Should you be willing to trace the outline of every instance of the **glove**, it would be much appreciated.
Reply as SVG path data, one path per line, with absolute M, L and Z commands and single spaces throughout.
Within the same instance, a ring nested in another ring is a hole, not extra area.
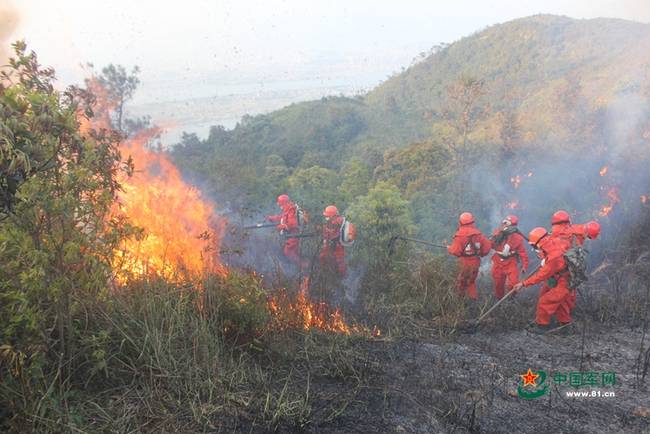
M 522 289 L 524 287 L 523 282 L 519 282 L 512 287 L 512 291 L 514 291 L 516 293 Z
M 288 228 L 289 227 L 285 224 L 279 224 L 277 227 L 278 230 L 283 231 L 287 230 Z
M 270 221 L 272 220 L 271 216 L 265 216 L 264 219 L 264 221 Z

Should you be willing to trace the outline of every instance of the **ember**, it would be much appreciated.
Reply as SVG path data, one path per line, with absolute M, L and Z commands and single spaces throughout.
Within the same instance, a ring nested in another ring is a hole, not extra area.
M 608 205 L 603 206 L 599 211 L 599 215 L 602 217 L 609 215 L 615 204 L 620 202 L 617 191 L 617 188 L 613 187 L 607 190 L 606 196 L 609 201 Z
M 515 201 L 510 202 L 505 205 L 506 208 L 509 209 L 513 210 L 518 208 L 519 206 L 519 204 L 517 200 L 513 200 Z
M 521 182 L 521 178 L 518 174 L 510 179 L 515 189 L 518 189 Z

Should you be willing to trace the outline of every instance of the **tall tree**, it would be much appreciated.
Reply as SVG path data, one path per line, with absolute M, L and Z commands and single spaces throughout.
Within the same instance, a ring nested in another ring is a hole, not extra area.
M 454 199 L 454 208 L 459 208 L 463 203 L 467 188 L 467 175 L 474 161 L 473 156 L 477 154 L 476 150 L 471 145 L 471 136 L 479 122 L 486 117 L 489 105 L 482 103 L 482 98 L 486 93 L 484 81 L 469 77 L 464 77 L 457 80 L 446 88 L 446 96 L 442 116 L 444 120 L 443 125 L 439 127 L 442 134 L 442 141 L 449 147 L 453 154 L 457 177 Z
M 118 131 L 123 132 L 123 125 L 124 107 L 125 103 L 131 99 L 140 82 L 137 75 L 140 71 L 138 66 L 134 66 L 129 74 L 123 66 L 110 64 L 102 69 L 101 73 L 98 77 L 100 84 L 110 93 L 109 97 L 117 104 L 114 111 L 114 123 L 113 127 Z

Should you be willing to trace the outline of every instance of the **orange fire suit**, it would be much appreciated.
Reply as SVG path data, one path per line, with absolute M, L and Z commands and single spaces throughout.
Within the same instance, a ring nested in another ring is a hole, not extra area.
M 579 224 L 561 223 L 559 224 L 553 225 L 550 234 L 551 238 L 557 238 L 562 240 L 569 244 L 569 249 L 575 241 L 578 245 L 583 245 L 587 236 L 586 224 Z
M 495 296 L 500 300 L 504 295 L 505 286 L 507 281 L 508 290 L 520 281 L 519 274 L 518 261 L 521 261 L 521 266 L 522 270 L 526 270 L 529 264 L 528 255 L 525 247 L 526 243 L 524 237 L 518 232 L 507 229 L 499 230 L 493 239 L 492 247 L 495 252 L 492 258 L 492 274 Z
M 287 234 L 295 234 L 299 233 L 299 228 L 297 216 L 297 207 L 292 201 L 282 207 L 282 212 L 277 215 L 267 216 L 266 219 L 272 222 L 279 222 L 277 229 Z M 283 252 L 286 258 L 295 264 L 299 266 L 301 265 L 300 249 L 300 238 L 287 238 L 285 242 Z
M 489 252 L 491 248 L 491 243 L 480 231 L 474 224 L 464 225 L 459 227 L 448 250 L 450 254 L 459 258 L 459 264 L 460 268 L 456 284 L 460 293 L 467 296 L 472 299 L 478 299 L 477 289 L 475 283 L 480 265 L 480 258 L 486 256 Z
M 571 312 L 574 306 L 572 297 L 576 291 L 568 286 L 569 274 L 563 255 L 567 249 L 566 243 L 557 238 L 545 237 L 538 243 L 545 263 L 535 274 L 522 282 L 524 286 L 531 286 L 544 281 L 541 287 L 536 312 L 536 322 L 540 325 L 548 325 L 555 314 L 558 321 L 563 324 L 571 322 Z
M 340 242 L 340 234 L 341 226 L 344 222 L 344 218 L 339 215 L 333 217 L 323 225 L 322 231 L 323 245 L 320 252 L 319 259 L 321 267 L 326 267 L 333 259 L 335 263 L 337 272 L 340 277 L 345 277 L 347 272 L 346 270 L 345 257 L 345 248 Z
M 587 233 L 586 224 L 581 224 L 559 223 L 552 226 L 551 238 L 555 238 L 563 241 L 566 245 L 567 250 L 575 244 L 582 246 L 588 237 Z M 571 297 L 570 302 L 571 310 L 575 307 L 577 292 L 573 291 Z

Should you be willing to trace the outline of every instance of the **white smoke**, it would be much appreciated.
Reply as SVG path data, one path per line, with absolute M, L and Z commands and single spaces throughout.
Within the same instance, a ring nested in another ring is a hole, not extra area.
M 19 15 L 17 10 L 9 0 L 0 0 L 0 65 L 4 65 L 9 57 L 11 53 L 10 49 L 11 37 L 17 26 L 19 21 Z

